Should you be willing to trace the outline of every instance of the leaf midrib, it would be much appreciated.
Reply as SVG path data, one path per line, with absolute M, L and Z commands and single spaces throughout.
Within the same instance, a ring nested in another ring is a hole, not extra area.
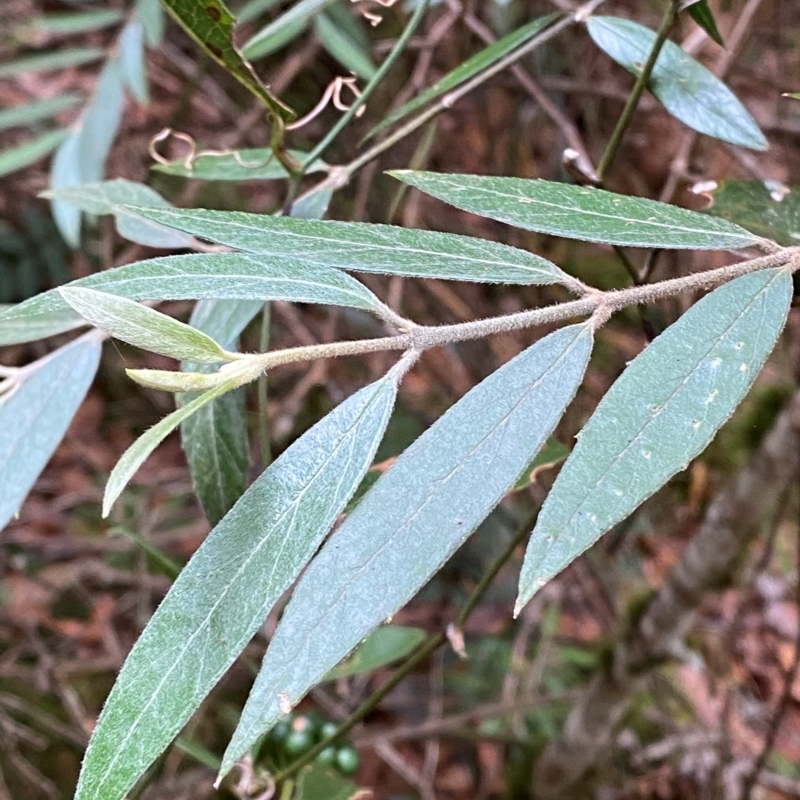
M 186 641 L 186 645 L 168 668 L 139 715 L 130 725 L 127 733 L 117 749 L 115 754 L 97 784 L 101 787 L 106 781 L 109 774 L 116 764 L 143 718 L 159 695 L 168 678 L 176 668 L 196 637 L 207 628 L 214 613 L 229 593 L 230 589 L 260 551 L 266 542 L 271 540 L 271 535 L 265 535 L 242 564 L 212 607 L 202 622 Z M 365 404 L 355 421 L 350 425 L 346 436 L 341 437 L 330 457 L 320 466 L 292 503 L 287 506 L 276 521 L 270 528 L 273 533 L 290 513 L 294 513 L 299 503 L 327 465 L 336 457 L 346 441 L 351 437 L 352 431 L 360 422 L 370 408 L 383 387 L 378 384 L 373 395 Z

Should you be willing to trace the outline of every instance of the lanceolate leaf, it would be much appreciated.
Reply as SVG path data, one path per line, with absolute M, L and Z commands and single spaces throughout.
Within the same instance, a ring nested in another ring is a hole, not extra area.
M 57 114 L 78 104 L 82 98 L 79 94 L 66 93 L 55 97 L 22 105 L 5 108 L 0 113 L 0 130 L 20 126 L 32 125 Z
M 766 139 L 756 123 L 732 92 L 715 76 L 674 43 L 666 41 L 651 76 L 648 87 L 671 114 L 692 129 L 724 141 L 757 150 L 766 150 L 768 146 Z M 587 22 L 588 30 L 595 43 L 614 60 L 634 75 L 638 74 L 652 49 L 656 35 L 647 28 L 629 20 L 612 17 L 592 15 Z
M 40 35 L 77 34 L 96 30 L 113 25 L 119 22 L 123 17 L 120 11 L 113 9 L 100 9 L 83 12 L 74 12 L 52 13 L 35 17 L 25 24 L 33 35 Z
M 135 212 L 144 217 L 215 242 L 248 252 L 287 256 L 348 270 L 456 280 L 525 284 L 545 284 L 571 281 L 570 277 L 549 261 L 528 252 L 491 241 L 460 235 L 374 224 L 309 220 L 244 213 L 189 209 L 160 209 L 136 208 Z
M 270 92 L 258 78 L 249 63 L 244 59 L 234 43 L 233 36 L 235 18 L 221 0 L 162 0 L 163 4 L 180 25 L 220 64 L 256 96 L 263 101 L 273 114 L 287 122 L 294 119 L 295 113 Z
M 369 132 L 367 139 L 397 121 L 406 117 L 420 107 L 460 85 L 476 75 L 535 36 L 554 20 L 557 15 L 549 14 L 532 21 L 495 42 L 468 59 L 412 100 L 389 114 Z
M 99 337 L 94 334 L 79 339 L 56 351 L 44 359 L 22 378 L 19 386 L 0 394 L 0 530 L 4 527 L 19 509 L 25 497 L 58 445 L 91 384 L 98 366 L 101 348 Z
M 52 130 L 21 144 L 0 152 L 0 177 L 21 169 L 37 161 L 50 153 L 66 138 L 68 132 L 61 130 Z
M 145 31 L 141 22 L 133 20 L 126 25 L 121 34 L 118 42 L 120 63 L 126 85 L 139 103 L 146 104 L 149 100 L 149 88 L 145 63 Z
M 354 675 L 366 673 L 397 660 L 414 650 L 426 637 L 425 631 L 419 628 L 388 624 L 378 628 L 362 643 L 348 659 L 333 669 L 325 676 L 325 680 L 331 681 Z
M 230 359 L 218 343 L 205 334 L 167 315 L 128 299 L 90 289 L 74 287 L 63 287 L 58 290 L 72 308 L 95 326 L 120 339 L 140 348 L 179 359 L 193 360 L 202 363 L 216 363 Z
M 320 188 L 311 189 L 308 193 L 304 194 L 293 203 L 290 212 L 290 216 L 298 219 L 317 220 L 321 220 L 326 213 L 330 204 L 333 194 L 333 188 L 324 186 Z
M 65 287 L 91 288 L 135 300 L 223 299 L 260 300 L 284 299 L 294 302 L 317 303 L 354 307 L 374 311 L 383 307 L 378 298 L 356 280 L 336 269 L 283 256 L 275 257 L 230 253 L 226 254 L 190 254 L 151 259 L 99 273 L 72 282 Z M 57 290 L 51 290 L 28 300 L 0 314 L 0 345 L 29 341 L 80 327 L 86 321 L 73 310 Z
M 199 153 L 189 164 L 185 158 L 163 164 L 155 164 L 151 169 L 167 174 L 210 181 L 238 181 L 280 179 L 288 177 L 288 172 L 269 148 L 253 148 L 221 153 Z M 329 170 L 328 164 L 321 160 L 317 160 L 306 169 L 305 174 Z M 296 150 L 288 150 L 288 154 L 297 162 L 303 162 L 308 153 Z M 144 205 L 130 200 L 130 205 Z
M 722 220 L 713 220 L 701 214 L 648 199 L 627 196 L 596 189 L 549 181 L 472 175 L 456 175 L 400 170 L 389 173 L 400 180 L 461 209 L 522 228 L 563 237 L 625 246 L 656 247 L 668 249 L 719 249 L 747 247 L 757 242 L 758 238 L 742 228 Z
M 262 475 L 216 527 L 185 568 L 131 652 L 102 713 L 86 754 L 75 800 L 120 800 L 144 771 L 167 746 L 252 637 L 276 601 L 291 584 L 329 530 L 369 466 L 389 418 L 397 390 L 392 373 L 348 399 L 293 444 Z
M 149 429 L 126 450 L 112 471 L 106 486 L 103 502 L 103 517 L 108 516 L 111 508 L 116 500 L 143 463 L 161 442 L 182 422 L 205 405 L 225 393 L 237 387 L 235 382 L 222 383 L 198 396 L 188 403 L 180 407 Z
M 118 58 L 112 58 L 103 66 L 93 97 L 80 118 L 74 125 L 54 157 L 51 178 L 51 188 L 58 189 L 99 181 L 102 177 L 106 159 L 121 121 L 124 99 L 124 84 L 122 68 Z M 66 241 L 73 246 L 78 246 L 80 238 L 80 213 L 74 208 L 55 200 L 52 204 L 55 220 Z
M 152 207 L 170 207 L 169 203 L 151 188 L 143 184 L 123 179 L 116 179 L 44 191 L 41 196 L 73 205 L 85 212 L 98 215 L 113 214 L 118 232 L 124 237 L 132 241 L 152 247 L 167 248 L 183 248 L 192 245 L 192 237 L 145 219 L 138 215 L 131 214 L 119 207 L 125 204 Z
M 365 80 L 369 80 L 373 78 L 377 70 L 371 59 L 368 51 L 363 48 L 359 42 L 352 38 L 346 30 L 338 26 L 335 20 L 328 15 L 323 13 L 317 16 L 314 21 L 315 33 L 326 51 L 340 62 L 344 67 Z
M 560 329 L 528 349 L 474 388 L 399 457 L 328 540 L 299 583 L 271 643 L 237 729 L 223 759 L 222 774 L 282 715 L 282 707 L 295 704 L 370 633 L 408 601 L 479 525 L 518 478 L 557 423 L 583 377 L 592 345 L 591 325 L 583 324 Z
M 709 6 L 707 0 L 690 0 L 690 3 L 686 7 L 689 14 L 694 20 L 701 27 L 721 46 L 725 46 L 721 35 L 717 27 L 715 19 Z
M 102 59 L 104 54 L 102 49 L 95 47 L 85 47 L 34 55 L 22 58 L 0 65 L 0 79 L 7 79 L 20 74 L 54 70 L 83 64 Z
M 213 526 L 223 517 L 244 491 L 246 486 L 249 455 L 244 392 L 243 388 L 231 391 L 204 406 L 182 423 L 181 430 L 182 445 L 188 460 L 195 490 L 208 520 Z M 210 335 L 229 350 L 235 349 L 239 334 L 264 305 L 258 301 L 219 301 L 205 300 L 197 303 L 189 324 Z M 185 370 L 203 370 L 202 364 L 183 364 Z M 181 396 L 180 403 L 191 401 L 192 396 Z
M 310 21 L 327 6 L 332 4 L 335 0 L 297 0 L 287 11 L 265 27 L 249 40 L 243 47 L 243 53 L 247 58 L 254 59 L 264 56 L 278 48 L 301 32 Z
M 517 612 L 537 590 L 614 525 L 628 516 L 647 498 L 702 451 L 748 392 L 785 323 L 792 294 L 792 278 L 786 270 L 769 270 L 740 277 L 703 298 L 651 344 L 630 365 L 611 388 L 579 436 L 578 443 L 562 469 L 542 509 L 528 547 L 522 571 Z

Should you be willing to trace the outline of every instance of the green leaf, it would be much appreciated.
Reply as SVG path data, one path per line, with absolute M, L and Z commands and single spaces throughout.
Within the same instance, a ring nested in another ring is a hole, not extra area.
M 31 27 L 35 35 L 66 34 L 70 35 L 97 30 L 116 24 L 122 20 L 123 16 L 121 12 L 113 9 L 99 9 L 83 12 L 76 12 L 54 13 L 35 17 L 25 25 Z
M 188 461 L 195 491 L 209 522 L 216 525 L 243 493 L 247 484 L 249 453 L 244 388 L 227 393 L 208 404 L 182 423 L 181 430 L 182 445 Z M 261 301 L 241 300 L 230 301 L 208 300 L 198 302 L 189 323 L 218 341 L 228 350 L 236 349 L 239 334 L 263 307 Z M 201 364 L 182 364 L 183 370 L 204 372 L 205 368 Z M 180 397 L 180 403 L 188 402 L 193 398 L 189 395 Z
M 281 4 L 281 0 L 249 0 L 237 9 L 237 20 L 240 25 L 255 20 L 263 13 L 270 10 L 276 6 Z
M 386 225 L 329 221 L 296 220 L 292 218 L 234 212 L 171 208 L 167 210 L 130 209 L 144 217 L 215 242 L 249 252 L 291 257 L 348 270 L 456 280 L 524 284 L 546 284 L 571 281 L 570 277 L 549 261 L 525 251 L 483 239 L 431 231 L 408 229 Z
M 235 18 L 221 0 L 162 0 L 163 4 L 174 18 L 194 40 L 199 43 L 208 54 L 257 97 L 263 101 L 272 114 L 286 122 L 291 122 L 295 116 L 294 112 L 269 91 L 256 75 L 252 67 L 243 57 L 233 40 Z
M 65 287 L 90 288 L 135 300 L 234 299 L 263 301 L 281 298 L 292 302 L 330 304 L 376 311 L 383 305 L 366 287 L 337 269 L 290 258 L 225 253 L 177 255 L 151 259 L 95 274 L 72 282 Z M 13 344 L 65 332 L 85 324 L 82 316 L 73 311 L 56 289 L 38 295 L 0 314 L 0 345 Z
M 0 177 L 29 166 L 55 150 L 67 136 L 67 132 L 63 130 L 53 130 L 23 143 L 0 152 Z
M 708 4 L 707 0 L 691 0 L 685 7 L 692 19 L 716 42 L 724 48 L 724 42 L 718 29 L 712 12 Z
M 250 323 L 263 308 L 264 304 L 261 299 L 212 300 L 207 299 L 198 301 L 191 316 L 190 324 L 221 343 L 226 350 L 235 348 L 240 335 Z M 193 365 L 181 365 L 185 369 L 191 369 Z
M 475 387 L 410 446 L 378 481 L 329 539 L 298 583 L 269 647 L 237 729 L 223 759 L 222 774 L 284 713 L 283 709 L 296 703 L 375 628 L 398 610 L 417 592 L 477 527 L 511 487 L 550 434 L 582 380 L 593 342 L 590 324 L 565 327 L 534 344 Z
M 212 364 L 230 360 L 230 356 L 209 336 L 169 316 L 131 300 L 91 289 L 71 286 L 61 288 L 57 290 L 70 306 L 93 325 L 105 331 L 114 337 L 140 348 L 178 359 L 183 359 Z
M 366 138 L 370 138 L 380 131 L 397 121 L 406 117 L 422 106 L 464 83 L 534 37 L 559 16 L 555 14 L 548 14 L 537 18 L 493 43 L 465 61 L 415 98 L 389 114 L 376 126 L 370 131 Z
M 797 246 L 800 242 L 800 186 L 787 187 L 775 181 L 723 181 L 704 193 L 712 204 L 703 210 L 707 213 L 730 221 L 750 230 L 755 234 L 772 240 L 783 246 Z
M 78 127 L 80 137 L 79 160 L 81 183 L 98 181 L 102 178 L 105 162 L 120 125 L 124 103 L 124 84 L 122 68 L 117 59 L 111 59 L 105 65 L 101 73 L 93 97 L 83 114 Z
M 461 209 L 521 228 L 563 237 L 624 246 L 655 247 L 670 249 L 722 249 L 747 247 L 759 242 L 758 238 L 742 228 L 722 220 L 712 220 L 701 214 L 648 199 L 627 196 L 596 189 L 549 181 L 473 175 L 455 175 L 402 170 L 389 173 L 400 180 Z
M 123 454 L 110 474 L 104 494 L 102 514 L 104 518 L 108 516 L 113 505 L 132 478 L 144 462 L 160 443 L 176 428 L 198 410 L 218 397 L 240 385 L 233 380 L 224 382 L 200 395 L 187 404 L 180 407 L 149 429 L 132 444 Z
M 723 83 L 676 44 L 666 41 L 651 76 L 648 88 L 674 117 L 696 131 L 730 143 L 757 150 L 767 150 L 768 144 L 759 127 L 741 103 Z M 587 21 L 589 33 L 596 45 L 632 74 L 637 75 L 646 61 L 657 36 L 647 28 L 631 21 L 612 17 L 592 15 Z
M 703 450 L 746 395 L 785 324 L 792 293 L 792 279 L 787 270 L 767 270 L 739 277 L 703 298 L 647 347 L 629 366 L 610 389 L 579 436 L 576 446 L 562 469 L 540 513 L 528 546 L 520 580 L 517 613 L 535 592 L 615 524 L 620 522 Z
M 368 52 L 363 49 L 359 43 L 349 36 L 347 32 L 338 27 L 328 14 L 323 13 L 314 18 L 314 29 L 318 39 L 327 52 L 347 69 L 356 75 L 366 80 L 372 79 L 377 70 Z
M 370 634 L 348 659 L 330 671 L 325 677 L 326 682 L 372 671 L 402 658 L 416 648 L 426 637 L 426 632 L 419 628 L 387 624 L 378 628 Z
M 161 42 L 163 38 L 165 23 L 163 8 L 158 0 L 137 0 L 136 5 L 136 14 L 143 26 L 145 34 L 146 42 L 149 47 L 157 47 Z
M 119 800 L 167 746 L 246 645 L 274 605 L 318 547 L 369 466 L 389 418 L 396 394 L 396 382 L 391 374 L 350 397 L 293 444 L 255 482 L 205 540 L 170 590 L 131 652 L 105 706 L 89 745 L 75 800 Z
M 332 198 L 333 188 L 323 187 L 324 188 L 314 190 L 295 201 L 292 206 L 290 216 L 298 219 L 317 220 L 321 220 L 327 211 Z
M 285 44 L 299 34 L 317 14 L 336 0 L 300 0 L 293 4 L 290 9 L 270 23 L 245 43 L 241 51 L 246 58 L 255 59 L 267 55 Z
M 82 99 L 80 95 L 72 93 L 66 93 L 55 97 L 9 108 L 0 111 L 0 130 L 16 127 L 25 127 L 30 126 L 49 118 L 80 103 Z
M 92 99 L 82 115 L 60 147 L 53 161 L 51 180 L 51 189 L 59 189 L 98 181 L 102 178 L 106 159 L 120 124 L 124 101 L 124 87 L 122 70 L 118 59 L 111 58 L 105 65 L 101 73 Z M 80 239 L 80 213 L 74 207 L 66 207 L 58 200 L 53 200 L 52 206 L 56 222 L 62 235 L 71 246 L 78 246 Z
M 80 162 L 80 151 L 81 145 L 80 130 L 73 130 L 60 145 L 52 161 L 50 179 L 50 186 L 56 190 L 65 187 L 74 186 L 81 183 Z M 77 247 L 80 243 L 81 213 L 76 207 L 56 200 L 51 202 L 51 209 L 54 221 L 61 235 L 70 246 Z
M 170 204 L 156 192 L 146 185 L 122 179 L 116 179 L 50 190 L 40 193 L 42 197 L 58 200 L 76 207 L 85 212 L 96 215 L 114 214 L 117 231 L 125 238 L 143 245 L 161 248 L 182 248 L 190 246 L 193 241 L 192 237 L 181 233 L 152 221 L 143 219 L 141 215 L 130 213 L 119 206 L 132 205 L 159 208 L 170 208 Z
M 0 65 L 0 79 L 7 79 L 21 74 L 64 69 L 72 66 L 76 66 L 99 60 L 105 56 L 102 49 L 95 47 L 86 47 L 25 57 Z
M 188 166 L 186 159 L 177 159 L 168 163 L 152 165 L 151 169 L 171 175 L 211 181 L 238 181 L 283 179 L 288 177 L 288 173 L 269 148 L 253 148 L 221 153 L 198 154 Z M 306 170 L 306 174 L 328 171 L 329 165 L 321 160 L 317 160 Z M 295 150 L 288 150 L 289 155 L 301 164 L 308 153 Z
M 94 335 L 81 338 L 55 351 L 38 362 L 26 368 L 24 375 L 10 379 L 17 384 L 0 394 L 0 530 L 4 527 L 18 511 L 24 499 L 61 440 L 92 382 L 98 366 L 101 349 L 99 338 Z
M 146 104 L 149 100 L 149 90 L 145 62 L 144 29 L 141 22 L 135 20 L 128 23 L 123 30 L 118 40 L 119 56 L 125 83 L 133 95 L 140 104 Z

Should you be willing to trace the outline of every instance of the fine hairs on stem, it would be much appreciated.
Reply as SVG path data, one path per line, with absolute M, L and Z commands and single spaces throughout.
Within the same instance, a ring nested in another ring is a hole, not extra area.
M 614 313 L 629 306 L 649 303 L 686 292 L 709 289 L 746 274 L 772 268 L 786 267 L 793 272 L 800 268 L 800 247 L 780 248 L 766 255 L 707 271 L 669 280 L 617 290 L 592 292 L 579 299 L 551 306 L 484 319 L 449 325 L 421 326 L 407 320 L 402 321 L 402 334 L 372 339 L 343 341 L 290 348 L 245 356 L 258 362 L 263 371 L 287 364 L 318 359 L 397 350 L 421 352 L 430 348 L 481 338 L 499 333 L 521 330 L 540 325 L 556 323 L 579 317 L 595 315 L 592 324 L 596 327 L 603 323 Z

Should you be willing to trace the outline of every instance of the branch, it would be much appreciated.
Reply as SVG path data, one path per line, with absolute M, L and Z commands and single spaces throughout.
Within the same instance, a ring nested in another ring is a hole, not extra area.
M 800 268 L 800 247 L 780 248 L 774 253 L 711 270 L 661 282 L 605 292 L 593 291 L 580 299 L 556 305 L 480 320 L 442 326 L 421 326 L 404 319 L 392 320 L 407 332 L 396 335 L 372 339 L 352 340 L 298 347 L 244 356 L 258 362 L 263 371 L 287 364 L 326 358 L 396 350 L 421 352 L 428 349 L 502 333 L 594 315 L 598 326 L 614 313 L 632 305 L 649 303 L 685 292 L 711 288 L 746 274 L 766 269 L 788 266 L 792 270 Z

